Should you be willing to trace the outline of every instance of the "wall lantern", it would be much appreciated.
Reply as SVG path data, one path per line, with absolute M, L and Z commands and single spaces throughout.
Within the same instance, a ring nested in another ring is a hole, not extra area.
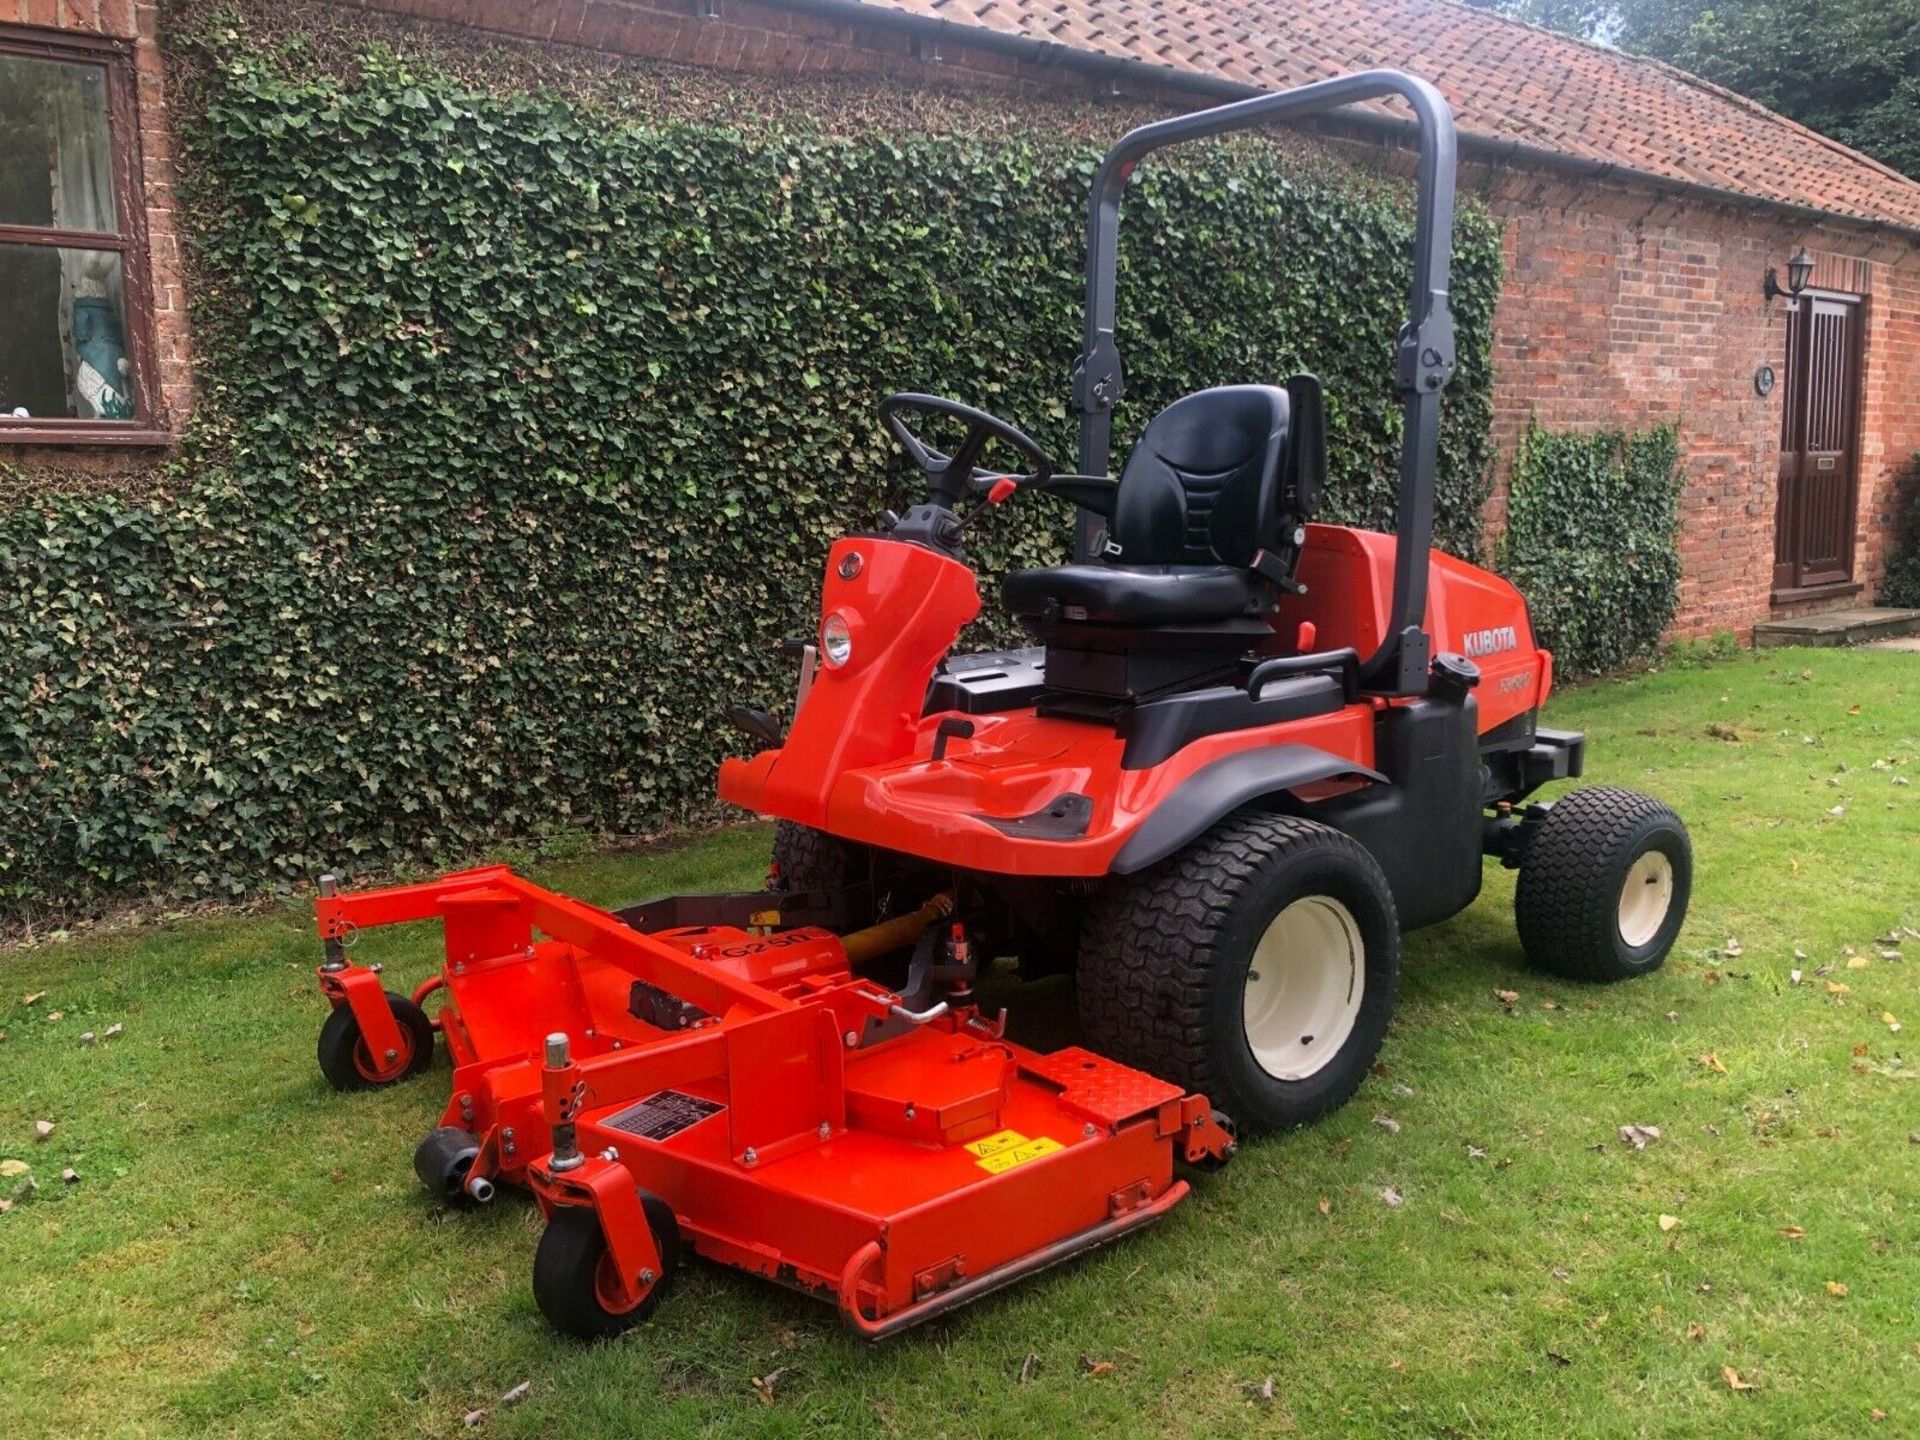
M 1763 284 L 1763 295 L 1770 301 L 1783 295 L 1798 296 L 1806 289 L 1815 263 L 1803 245 L 1787 263 L 1788 278 L 1787 287 L 1784 291 L 1779 284 L 1776 269 L 1768 266 Z

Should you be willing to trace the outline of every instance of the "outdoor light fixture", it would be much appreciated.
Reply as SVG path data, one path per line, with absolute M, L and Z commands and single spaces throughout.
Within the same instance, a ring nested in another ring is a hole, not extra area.
M 1803 245 L 1787 263 L 1788 277 L 1787 289 L 1782 290 L 1779 284 L 1776 270 L 1770 266 L 1766 271 L 1763 287 L 1764 298 L 1771 300 L 1784 295 L 1797 296 L 1803 292 L 1809 281 L 1814 265 L 1814 261 Z

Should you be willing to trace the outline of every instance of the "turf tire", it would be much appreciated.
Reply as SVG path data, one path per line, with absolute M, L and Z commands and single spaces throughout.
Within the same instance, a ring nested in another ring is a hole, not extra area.
M 1553 804 L 1527 844 L 1519 871 L 1515 900 L 1516 925 L 1527 957 L 1536 968 L 1570 979 L 1604 984 L 1649 973 L 1662 965 L 1682 926 L 1690 894 L 1692 864 L 1690 841 L 1684 825 L 1667 805 L 1638 792 L 1608 787 L 1592 787 L 1574 791 Z M 1648 851 L 1658 851 L 1670 871 L 1671 891 L 1665 913 L 1653 933 L 1636 945 L 1622 932 L 1622 895 L 1635 866 Z
M 1391 893 L 1376 861 L 1360 844 L 1337 830 L 1297 817 L 1243 813 L 1222 822 L 1180 851 L 1137 875 L 1115 878 L 1094 897 L 1083 933 L 1078 970 L 1079 1014 L 1090 1047 L 1206 1096 L 1234 1121 L 1243 1137 L 1307 1124 L 1349 1100 L 1376 1057 L 1393 1014 L 1399 969 L 1399 932 Z M 1340 1048 L 1308 1076 L 1278 1079 L 1256 1060 L 1242 1009 L 1254 952 L 1274 919 L 1293 902 L 1315 895 L 1339 900 L 1359 931 L 1364 982 L 1358 1012 Z

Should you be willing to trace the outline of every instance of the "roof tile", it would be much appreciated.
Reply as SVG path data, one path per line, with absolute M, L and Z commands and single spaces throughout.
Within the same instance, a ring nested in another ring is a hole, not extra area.
M 1173 70 L 1279 89 L 1358 69 L 1384 65 L 1424 74 L 1447 95 L 1463 133 L 1485 139 L 1524 142 L 1585 160 L 1622 165 L 1767 201 L 1809 206 L 1831 213 L 1920 229 L 1920 183 L 1734 93 L 1658 61 L 1634 56 L 1446 0 L 1110 0 L 866 0 L 873 7 L 944 19 L 950 24 L 1052 40 L 1082 51 L 1161 64 Z

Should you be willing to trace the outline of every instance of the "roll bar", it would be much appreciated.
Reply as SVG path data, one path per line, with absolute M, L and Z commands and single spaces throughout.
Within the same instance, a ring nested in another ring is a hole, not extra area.
M 1391 618 L 1380 646 L 1360 667 L 1368 689 L 1393 694 L 1425 693 L 1430 641 L 1423 628 L 1435 504 L 1440 395 L 1455 369 L 1454 330 L 1448 299 L 1456 166 L 1456 138 L 1450 107 L 1431 83 L 1401 72 L 1380 68 L 1150 123 L 1128 133 L 1108 151 L 1093 181 L 1086 235 L 1087 283 L 1083 355 L 1075 371 L 1073 393 L 1081 418 L 1078 470 L 1091 476 L 1108 474 L 1113 408 L 1124 392 L 1123 370 L 1114 335 L 1118 214 L 1121 195 L 1140 159 L 1168 145 L 1332 110 L 1356 102 L 1398 96 L 1412 106 L 1419 134 L 1413 275 L 1407 320 L 1398 338 L 1394 381 L 1402 396 L 1404 421 L 1397 504 L 1397 548 Z M 1097 524 L 1089 512 L 1080 512 L 1076 550 L 1085 559 Z

